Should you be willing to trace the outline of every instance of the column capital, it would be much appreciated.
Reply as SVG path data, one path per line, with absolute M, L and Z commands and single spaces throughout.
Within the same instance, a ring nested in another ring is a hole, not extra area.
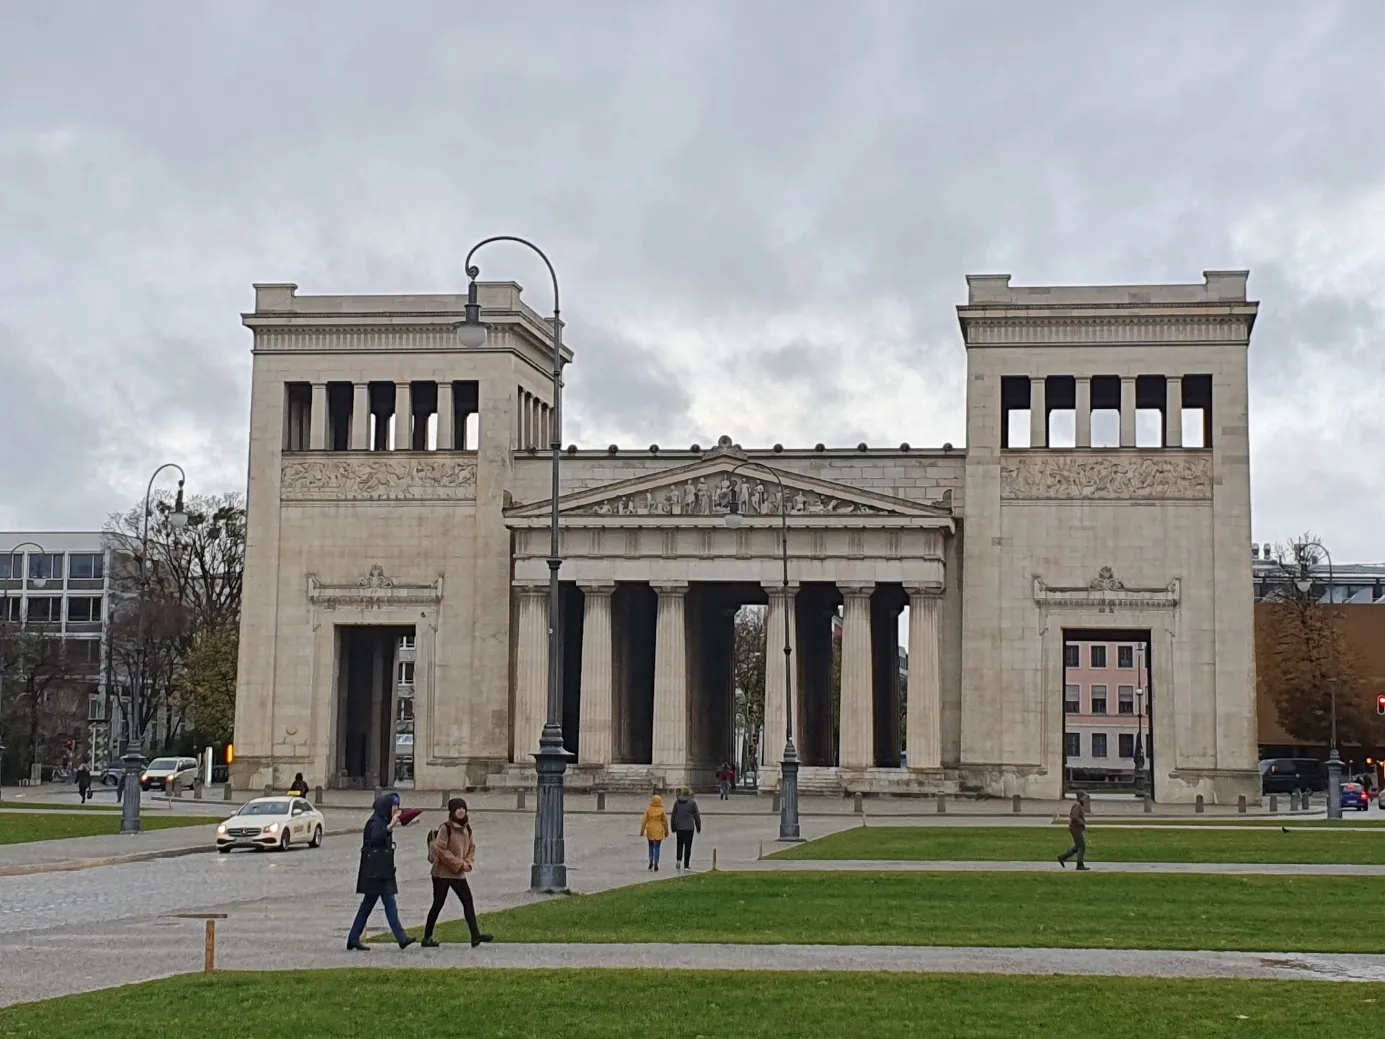
M 944 592 L 944 584 L 935 582 L 927 582 L 925 583 L 905 583 L 905 592 L 912 598 L 940 598 Z
M 790 581 L 787 588 L 781 582 L 769 583 L 761 581 L 761 586 L 770 597 L 778 597 L 793 596 L 797 594 L 800 588 L 800 582 L 794 581 Z
M 877 585 L 873 582 L 849 582 L 837 581 L 836 586 L 845 598 L 869 598 L 874 592 Z
M 651 588 L 661 596 L 681 597 L 685 595 L 689 588 L 689 581 L 656 581 L 650 583 Z
M 616 585 L 615 581 L 605 582 L 587 582 L 579 581 L 577 584 L 580 590 L 586 595 L 610 596 L 615 591 Z
M 547 595 L 549 591 L 549 586 L 547 582 L 527 581 L 517 581 L 513 583 L 513 588 L 522 595 Z

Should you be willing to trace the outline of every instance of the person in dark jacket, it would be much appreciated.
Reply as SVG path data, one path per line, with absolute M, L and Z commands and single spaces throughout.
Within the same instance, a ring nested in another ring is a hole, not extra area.
M 78 767 L 75 773 L 75 779 L 81 801 L 83 804 L 90 798 L 91 778 L 90 770 L 86 764 L 82 763 Z
M 307 782 L 302 773 L 298 772 L 295 776 L 287 791 L 287 795 L 294 796 L 307 797 L 309 792 L 309 787 Z
M 347 939 L 347 949 L 355 951 L 370 951 L 361 941 L 362 933 L 377 901 L 383 904 L 388 925 L 402 950 L 416 941 L 406 933 L 399 919 L 396 901 L 398 891 L 395 872 L 393 831 L 399 823 L 400 799 L 397 793 L 383 794 L 374 801 L 372 817 L 365 823 L 356 891 L 364 897 Z
M 701 825 L 700 811 L 691 790 L 686 788 L 679 792 L 670 818 L 676 839 L 675 864 L 677 869 L 690 869 L 690 859 L 694 833 L 700 833 Z

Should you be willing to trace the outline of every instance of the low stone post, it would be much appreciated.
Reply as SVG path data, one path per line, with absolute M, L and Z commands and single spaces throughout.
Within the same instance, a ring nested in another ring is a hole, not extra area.
M 1196 814 L 1204 814 L 1205 808 L 1204 796 L 1200 794 L 1196 796 L 1195 809 Z
M 321 806 L 324 802 L 324 789 L 320 784 L 314 788 L 314 806 Z
M 1278 810 L 1278 802 L 1277 795 L 1272 794 L 1269 798 L 1269 812 L 1272 814 L 1277 814 Z
M 1289 798 L 1289 811 L 1294 812 L 1298 810 L 1299 806 L 1298 791 L 1291 791 Z
M 853 796 L 853 811 L 858 814 L 863 813 L 864 803 L 863 793 L 857 791 Z
M 606 794 L 603 790 L 596 793 L 596 810 L 603 813 L 606 809 Z
M 938 814 L 946 814 L 946 795 L 940 793 L 937 798 L 936 809 Z
M 516 791 L 516 808 L 519 810 L 525 810 L 526 806 L 526 791 L 522 788 Z
M 1145 814 L 1152 814 L 1154 804 L 1152 796 L 1147 793 L 1143 795 L 1143 809 Z
M 1246 795 L 1243 794 L 1238 796 L 1238 814 L 1247 814 L 1248 807 Z
M 268 797 L 273 795 L 273 787 L 271 783 L 265 783 L 263 789 L 263 796 Z M 378 790 L 377 795 L 378 797 Z
M 233 788 L 229 781 L 223 786 L 223 800 L 229 803 L 232 799 L 233 793 Z
M 1012 798 L 1012 812 L 1015 814 L 1021 814 L 1022 808 L 1022 802 L 1021 795 L 1015 794 Z

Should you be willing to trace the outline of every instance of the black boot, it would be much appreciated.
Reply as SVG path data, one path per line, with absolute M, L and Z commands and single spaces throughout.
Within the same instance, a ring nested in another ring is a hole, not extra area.
M 441 946 L 431 934 L 427 934 L 423 938 L 420 945 L 424 948 L 436 948 Z
M 348 943 L 347 947 L 348 951 L 368 952 L 370 951 L 369 947 L 359 942 L 354 943 Z
M 405 949 L 414 944 L 417 940 L 412 937 L 407 937 L 398 943 L 401 950 Z
M 472 933 L 471 942 L 471 946 L 475 948 L 484 943 L 492 942 L 493 938 L 492 934 L 478 933 Z

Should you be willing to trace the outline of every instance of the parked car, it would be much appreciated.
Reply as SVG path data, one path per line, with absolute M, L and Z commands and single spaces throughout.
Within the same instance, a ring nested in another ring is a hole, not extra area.
M 199 771 L 198 762 L 192 758 L 167 758 L 155 758 L 145 769 L 141 775 L 140 782 L 142 789 L 147 791 L 153 789 L 162 790 L 167 789 L 172 781 L 176 780 L 179 786 L 185 788 L 191 786 Z
M 124 764 L 118 761 L 110 763 L 100 777 L 100 781 L 103 786 L 116 787 L 120 785 L 124 779 Z
M 1259 761 L 1263 793 L 1319 792 L 1326 790 L 1327 783 L 1326 770 L 1322 761 L 1309 758 L 1276 758 Z
M 1368 811 L 1370 806 L 1370 795 L 1362 784 L 1353 782 L 1342 784 L 1341 807 L 1345 810 L 1349 809 L 1364 811 Z
M 293 842 L 305 842 L 310 848 L 320 848 L 323 841 L 324 817 L 305 798 L 280 796 L 258 798 L 248 802 L 216 829 L 217 848 L 220 853 L 227 853 L 235 847 L 252 847 L 260 850 L 275 849 L 286 852 Z

